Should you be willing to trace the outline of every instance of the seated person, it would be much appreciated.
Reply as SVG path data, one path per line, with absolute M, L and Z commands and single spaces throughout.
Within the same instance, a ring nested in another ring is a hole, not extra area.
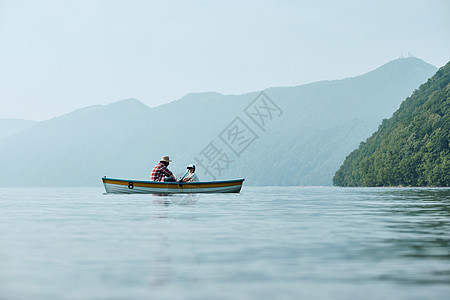
M 199 180 L 198 176 L 195 173 L 195 165 L 191 164 L 187 166 L 187 169 L 189 173 L 181 180 L 184 182 L 198 182 Z
M 175 182 L 177 181 L 175 177 L 171 171 L 167 168 L 169 165 L 171 161 L 168 156 L 163 156 L 160 161 L 153 169 L 151 175 L 151 181 L 160 181 L 171 182 Z

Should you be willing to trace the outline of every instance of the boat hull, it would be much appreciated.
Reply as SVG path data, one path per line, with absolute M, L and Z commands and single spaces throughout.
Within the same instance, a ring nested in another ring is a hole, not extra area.
M 144 181 L 120 179 L 116 179 L 103 177 L 102 180 L 106 193 L 137 194 L 168 194 L 181 193 L 179 194 L 188 193 L 240 193 L 244 179 L 229 180 L 223 181 L 201 182 L 180 183 L 176 182 L 164 182 Z

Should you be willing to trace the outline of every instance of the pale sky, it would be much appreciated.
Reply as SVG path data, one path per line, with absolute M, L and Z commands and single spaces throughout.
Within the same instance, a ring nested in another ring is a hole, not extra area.
M 0 118 L 20 118 L 40 121 L 61 115 L 88 105 L 105 104 L 128 98 L 136 98 L 152 107 L 178 99 L 188 93 L 214 91 L 226 94 L 240 94 L 276 86 L 294 86 L 321 80 L 340 79 L 365 73 L 401 56 L 410 53 L 440 68 L 450 60 L 450 0 L 400 1 L 391 0 L 361 1 L 168 1 L 104 1 L 86 0 L 48 1 L 0 0 Z

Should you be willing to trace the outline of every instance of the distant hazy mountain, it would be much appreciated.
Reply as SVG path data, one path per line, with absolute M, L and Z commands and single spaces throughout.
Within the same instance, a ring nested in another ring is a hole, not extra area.
M 268 88 L 261 94 L 257 92 L 240 95 L 223 95 L 215 93 L 189 94 L 179 100 L 154 108 L 149 108 L 134 98 L 104 106 L 91 106 L 35 125 L 27 130 L 0 140 L 0 185 L 98 185 L 103 175 L 122 178 L 149 179 L 150 171 L 162 155 L 170 155 L 173 160 L 170 169 L 182 176 L 188 163 L 195 163 L 201 180 L 245 177 L 247 185 L 331 185 L 333 175 L 349 152 L 356 148 L 361 141 L 376 129 L 381 120 L 390 116 L 405 98 L 436 72 L 436 68 L 416 58 L 409 58 L 392 61 L 373 71 L 357 77 L 333 81 L 325 81 L 294 87 Z
M 36 124 L 38 122 L 29 120 L 17 119 L 3 118 L 5 119 L 0 119 L 0 139 L 8 136 L 16 134 Z
M 383 120 L 377 131 L 348 156 L 332 180 L 338 186 L 450 186 L 450 63 L 444 66 L 431 78 L 402 103 L 400 107 L 390 119 Z

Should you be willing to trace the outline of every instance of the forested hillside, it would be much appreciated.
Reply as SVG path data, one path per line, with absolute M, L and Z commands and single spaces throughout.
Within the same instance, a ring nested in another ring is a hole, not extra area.
M 379 128 L 367 141 L 360 144 L 359 148 L 350 154 L 336 173 L 333 179 L 334 184 L 340 186 L 450 186 L 450 63 L 443 67 L 431 78 L 402 103 L 400 107 L 391 118 L 383 121 Z

